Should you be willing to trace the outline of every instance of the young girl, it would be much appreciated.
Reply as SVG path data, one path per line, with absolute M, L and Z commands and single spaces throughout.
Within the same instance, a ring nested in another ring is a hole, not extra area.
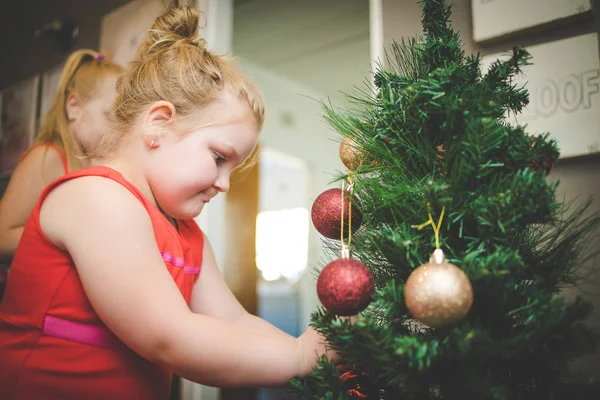
M 229 61 L 208 52 L 198 37 L 199 11 L 189 7 L 174 8 L 157 19 L 127 73 L 118 81 L 113 113 L 115 128 L 97 147 L 97 157 L 103 157 L 102 164 L 67 175 L 51 184 L 43 193 L 28 222 L 15 255 L 4 300 L 0 308 L 0 399 L 167 399 L 172 373 L 211 386 L 262 386 L 283 384 L 293 377 L 306 375 L 316 364 L 318 356 L 328 353 L 322 338 L 310 328 L 298 340 L 246 312 L 230 292 L 219 273 L 211 247 L 193 220 L 213 196 L 228 189 L 231 171 L 242 164 L 254 149 L 263 119 L 263 104 L 258 92 Z
M 66 63 L 61 75 L 58 89 L 51 108 L 45 117 L 35 145 L 27 151 L 14 171 L 4 196 L 0 199 L 0 256 L 8 257 L 12 256 L 21 237 L 25 223 L 44 188 L 51 182 L 68 172 L 77 170 L 87 164 L 85 157 L 95 138 L 107 129 L 106 114 L 116 95 L 115 85 L 117 77 L 123 72 L 121 67 L 104 59 L 101 55 L 91 50 L 78 50 L 71 54 Z

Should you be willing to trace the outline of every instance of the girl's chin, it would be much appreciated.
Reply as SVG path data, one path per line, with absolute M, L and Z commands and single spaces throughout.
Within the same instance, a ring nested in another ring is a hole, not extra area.
M 199 216 L 204 207 L 205 203 L 201 201 L 194 201 L 193 205 L 189 204 L 185 207 L 181 208 L 177 210 L 173 210 L 173 212 L 167 214 L 171 217 L 178 220 L 188 220 L 193 219 Z

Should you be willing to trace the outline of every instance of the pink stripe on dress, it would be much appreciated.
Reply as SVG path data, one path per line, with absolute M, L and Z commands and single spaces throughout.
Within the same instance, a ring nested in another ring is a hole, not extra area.
M 43 334 L 76 342 L 101 347 L 114 347 L 121 342 L 106 328 L 100 327 L 67 320 L 58 318 L 46 314 L 42 330 Z
M 189 266 L 185 265 L 185 261 L 181 258 L 176 256 L 169 252 L 161 251 L 161 255 L 164 261 L 173 265 L 177 267 L 183 268 L 185 274 L 200 274 L 201 266 Z

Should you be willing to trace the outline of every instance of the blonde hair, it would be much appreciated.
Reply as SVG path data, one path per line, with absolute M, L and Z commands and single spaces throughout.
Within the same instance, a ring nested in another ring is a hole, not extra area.
M 74 51 L 68 58 L 60 76 L 58 88 L 51 107 L 44 117 L 39 134 L 36 138 L 35 143 L 52 143 L 59 146 L 64 152 L 70 166 L 80 166 L 81 163 L 74 150 L 73 141 L 68 129 L 68 118 L 66 108 L 66 102 L 70 94 L 76 93 L 82 101 L 90 100 L 94 95 L 103 77 L 119 75 L 123 73 L 123 69 L 120 65 L 106 60 L 98 52 L 87 49 Z
M 246 100 L 260 128 L 264 118 L 264 107 L 261 95 L 257 89 L 241 72 L 234 64 L 234 60 L 219 56 L 207 50 L 205 41 L 199 37 L 200 12 L 195 8 L 172 1 L 167 12 L 156 19 L 124 75 L 117 80 L 117 95 L 111 114 L 114 124 L 113 132 L 98 147 L 96 156 L 102 157 L 111 153 L 118 147 L 131 125 L 143 111 L 152 103 L 163 100 L 172 103 L 178 117 L 185 117 L 216 100 L 225 92 Z

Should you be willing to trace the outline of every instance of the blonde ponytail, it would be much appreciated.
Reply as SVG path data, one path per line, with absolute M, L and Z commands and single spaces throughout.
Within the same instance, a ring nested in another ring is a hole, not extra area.
M 61 74 L 58 87 L 51 107 L 43 119 L 40 131 L 36 139 L 36 143 L 52 143 L 58 146 L 64 151 L 71 169 L 79 167 L 81 163 L 75 152 L 73 141 L 68 128 L 69 122 L 66 109 L 66 101 L 71 93 L 77 93 L 84 101 L 88 99 L 99 85 L 99 80 L 105 76 L 120 75 L 123 71 L 122 67 L 105 59 L 98 53 L 92 50 L 82 49 L 72 53 L 67 60 Z

